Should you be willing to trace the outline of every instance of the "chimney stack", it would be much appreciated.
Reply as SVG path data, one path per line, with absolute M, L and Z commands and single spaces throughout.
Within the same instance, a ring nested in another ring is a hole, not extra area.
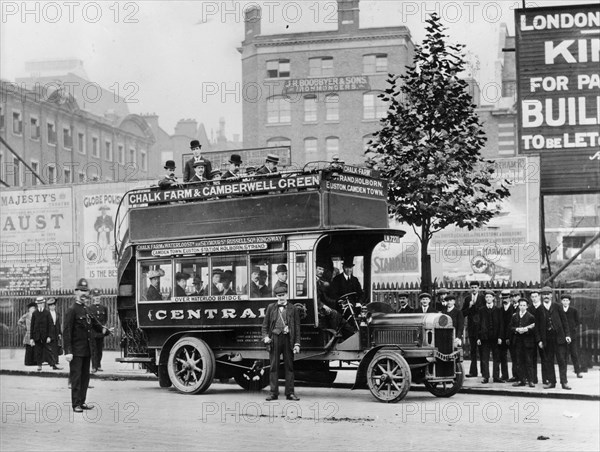
M 356 32 L 359 28 L 359 0 L 337 0 L 338 12 L 338 32 L 351 34 Z
M 245 36 L 244 40 L 250 41 L 256 36 L 261 35 L 261 18 L 262 14 L 261 9 L 258 5 L 252 5 L 244 12 L 245 30 Z

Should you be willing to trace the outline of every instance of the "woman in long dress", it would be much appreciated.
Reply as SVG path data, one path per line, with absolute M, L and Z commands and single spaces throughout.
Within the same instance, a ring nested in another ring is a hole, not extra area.
M 26 332 L 24 336 L 23 343 L 25 347 L 25 355 L 24 362 L 25 366 L 30 366 L 37 365 L 34 355 L 34 351 L 30 344 L 31 319 L 33 313 L 37 308 L 35 301 L 28 304 L 28 311 L 24 314 L 21 317 L 18 321 L 18 325 L 26 329 Z

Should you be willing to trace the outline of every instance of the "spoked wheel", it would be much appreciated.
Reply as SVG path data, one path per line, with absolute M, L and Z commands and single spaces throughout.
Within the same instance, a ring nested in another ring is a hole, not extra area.
M 266 387 L 269 383 L 269 369 L 264 367 L 268 365 L 268 361 L 260 361 L 258 360 L 253 362 L 244 362 L 241 364 L 247 365 L 249 369 L 242 369 L 241 372 L 234 376 L 235 381 L 243 388 L 250 391 L 259 391 Z
M 215 360 L 213 352 L 203 340 L 192 337 L 184 337 L 177 342 L 170 351 L 168 365 L 168 371 L 169 377 L 174 387 L 181 392 L 185 393 L 194 394 L 200 393 L 206 391 L 213 381 L 215 370 Z
M 464 373 L 462 363 L 456 361 L 455 372 L 455 379 L 451 382 L 431 382 L 425 381 L 425 386 L 429 392 L 437 397 L 450 397 L 454 395 L 462 388 L 464 380 Z
M 370 391 L 379 401 L 387 403 L 394 403 L 400 401 L 405 397 L 409 390 L 411 382 L 411 372 L 408 364 L 401 354 L 395 351 L 387 350 L 380 350 L 375 355 L 368 367 L 367 376 L 367 380 Z

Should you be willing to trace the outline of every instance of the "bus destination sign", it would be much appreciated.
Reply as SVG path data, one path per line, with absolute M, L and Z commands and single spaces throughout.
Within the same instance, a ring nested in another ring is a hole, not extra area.
M 270 235 L 268 236 L 255 236 L 215 239 L 195 241 L 185 241 L 165 243 L 139 244 L 138 250 L 144 254 L 159 257 L 165 257 L 175 255 L 220 252 L 263 250 L 267 249 L 269 244 L 277 243 L 279 244 L 285 242 L 285 236 L 281 235 Z

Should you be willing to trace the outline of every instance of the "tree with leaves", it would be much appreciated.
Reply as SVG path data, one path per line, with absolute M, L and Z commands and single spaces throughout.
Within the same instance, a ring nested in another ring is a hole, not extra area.
M 465 65 L 462 52 L 463 44 L 449 45 L 439 17 L 433 13 L 427 20 L 427 35 L 421 46 L 415 46 L 414 66 L 408 68 L 405 75 L 395 76 L 390 74 L 389 87 L 380 97 L 390 104 L 386 116 L 381 119 L 382 127 L 376 132 L 367 152 L 368 159 L 388 182 L 388 201 L 390 213 L 395 218 L 412 226 L 421 242 L 422 290 L 431 291 L 431 267 L 428 251 L 429 242 L 434 234 L 453 224 L 471 230 L 482 226 L 498 212 L 497 202 L 510 195 L 506 182 L 493 183 L 493 163 L 482 158 L 479 152 L 486 140 L 465 81 L 458 77 Z

